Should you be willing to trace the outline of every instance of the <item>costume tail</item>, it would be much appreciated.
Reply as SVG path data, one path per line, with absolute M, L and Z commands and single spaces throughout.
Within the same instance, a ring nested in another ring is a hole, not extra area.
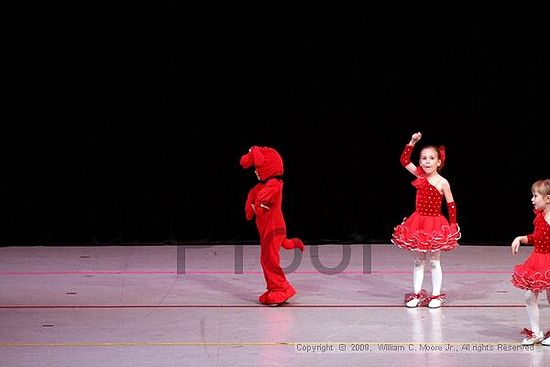
M 296 248 L 300 249 L 301 252 L 303 252 L 305 247 L 303 242 L 301 239 L 297 238 L 292 238 L 294 239 L 285 239 L 281 246 L 286 249 L 292 249 Z

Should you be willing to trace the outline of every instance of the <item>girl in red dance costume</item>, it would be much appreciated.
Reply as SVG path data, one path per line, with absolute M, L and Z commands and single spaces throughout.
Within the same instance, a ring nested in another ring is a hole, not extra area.
M 532 345 L 542 342 L 543 345 L 550 346 L 550 330 L 545 336 L 540 327 L 540 321 L 538 299 L 540 293 L 545 289 L 548 303 L 550 300 L 550 179 L 535 181 L 531 188 L 532 194 L 531 202 L 534 206 L 535 217 L 534 222 L 534 231 L 530 234 L 516 237 L 511 244 L 512 253 L 517 254 L 521 244 L 533 244 L 534 250 L 523 264 L 515 266 L 512 278 L 513 285 L 521 289 L 526 290 L 525 297 L 526 308 L 531 330 L 525 328 L 522 332 L 525 336 L 521 345 Z
M 411 183 L 416 189 L 416 208 L 413 214 L 393 229 L 392 242 L 402 248 L 414 252 L 413 281 L 413 292 L 405 295 L 405 302 L 407 307 L 412 308 L 422 304 L 432 308 L 439 308 L 446 295 L 441 293 L 442 275 L 440 260 L 440 251 L 449 251 L 456 248 L 461 235 L 457 222 L 456 207 L 449 182 L 439 174 L 445 162 L 445 147 L 427 146 L 423 147 L 420 153 L 419 167 L 412 163 L 410 159 L 412 151 L 415 145 L 422 137 L 421 132 L 413 133 L 410 141 L 405 147 L 401 155 L 400 161 L 403 166 L 417 178 Z M 426 262 L 428 262 L 431 270 L 432 286 L 432 295 L 430 296 L 422 287 Z M 445 197 L 449 219 L 448 221 L 441 213 L 442 201 Z
M 305 244 L 298 238 L 286 239 L 286 225 L 282 211 L 283 171 L 283 160 L 274 148 L 253 146 L 249 150 L 249 152 L 241 157 L 240 163 L 244 170 L 254 166 L 256 175 L 259 181 L 249 192 L 245 204 L 245 215 L 247 220 L 256 219 L 256 224 L 260 240 L 260 262 L 268 290 L 259 297 L 259 303 L 270 305 L 277 305 L 285 302 L 297 292 L 287 280 L 280 264 L 280 247 L 287 249 L 299 248 L 303 252 Z

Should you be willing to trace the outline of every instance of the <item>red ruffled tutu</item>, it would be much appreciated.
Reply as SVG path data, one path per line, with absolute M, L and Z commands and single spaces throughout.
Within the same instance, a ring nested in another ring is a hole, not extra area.
M 540 292 L 546 289 L 550 289 L 550 253 L 542 253 L 532 252 L 531 254 L 523 264 L 516 265 L 512 277 L 512 281 L 513 285 L 521 289 L 534 291 L 535 292 Z
M 424 252 L 431 251 L 451 251 L 459 246 L 458 241 L 461 237 L 460 228 L 456 223 L 450 224 L 443 215 L 433 216 L 429 216 L 421 215 L 415 212 L 409 218 L 405 218 L 402 223 L 394 228 L 391 241 L 398 246 L 407 250 Z

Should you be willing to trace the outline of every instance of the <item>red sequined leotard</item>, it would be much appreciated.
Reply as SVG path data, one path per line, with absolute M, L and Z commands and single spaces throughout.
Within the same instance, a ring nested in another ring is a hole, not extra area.
M 402 248 L 413 251 L 447 251 L 455 249 L 458 245 L 458 240 L 461 236 L 459 226 L 455 223 L 450 224 L 446 218 L 441 214 L 442 199 L 443 195 L 430 183 L 425 175 L 421 167 L 418 168 L 419 177 L 411 183 L 417 189 L 416 200 L 416 207 L 415 211 L 409 218 L 405 218 L 402 223 L 395 227 L 392 236 L 392 242 Z
M 529 256 L 523 264 L 516 265 L 512 277 L 512 281 L 513 285 L 519 288 L 539 292 L 545 289 L 550 289 L 550 225 L 545 219 L 543 210 L 535 210 L 534 228 L 534 232 L 528 235 L 528 243 L 534 244 L 534 250 Z

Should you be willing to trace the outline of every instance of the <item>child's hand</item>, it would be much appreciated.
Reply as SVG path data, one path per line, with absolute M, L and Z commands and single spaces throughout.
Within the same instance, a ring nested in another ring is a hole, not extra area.
M 513 254 L 517 254 L 519 250 L 520 244 L 520 237 L 516 237 L 513 241 L 511 245 L 511 249 Z
M 411 143 L 414 144 L 415 144 L 421 139 L 422 135 L 420 132 L 417 132 L 413 134 L 411 138 Z

